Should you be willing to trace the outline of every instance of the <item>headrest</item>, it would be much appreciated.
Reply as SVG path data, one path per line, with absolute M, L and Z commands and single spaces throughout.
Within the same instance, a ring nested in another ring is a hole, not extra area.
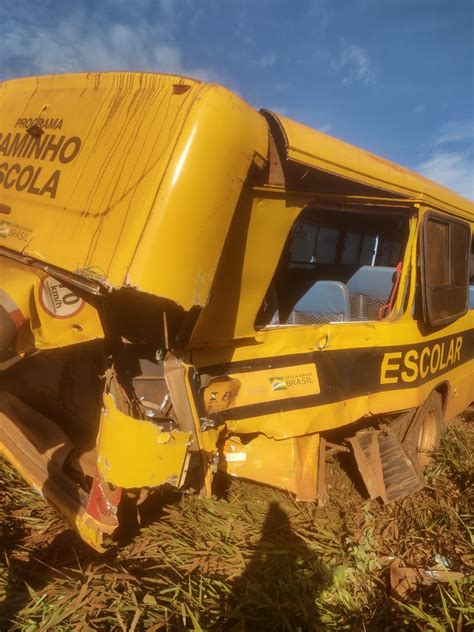
M 354 274 L 347 283 L 350 294 L 363 294 L 378 299 L 388 300 L 392 289 L 396 271 L 396 267 L 378 266 L 361 266 Z

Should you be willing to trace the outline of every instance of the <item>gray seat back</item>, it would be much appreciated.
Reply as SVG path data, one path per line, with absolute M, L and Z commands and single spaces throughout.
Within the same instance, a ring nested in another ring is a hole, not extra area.
M 380 308 L 388 302 L 395 278 L 396 271 L 396 267 L 380 266 L 361 266 L 348 281 L 347 285 L 350 295 L 350 316 L 351 320 L 377 320 Z
M 350 315 L 349 298 L 349 293 L 347 287 L 344 283 L 337 281 L 318 281 L 312 286 L 296 304 L 287 321 L 288 324 L 318 324 L 330 322 L 347 321 Z

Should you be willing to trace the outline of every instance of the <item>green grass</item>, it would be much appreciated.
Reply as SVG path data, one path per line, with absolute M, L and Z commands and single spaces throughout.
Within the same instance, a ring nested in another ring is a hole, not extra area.
M 291 495 L 244 481 L 231 481 L 225 498 L 200 499 L 192 496 L 165 495 L 151 499 L 145 507 L 141 532 L 122 529 L 111 549 L 103 556 L 93 552 L 72 533 L 43 501 L 19 479 L 7 463 L 1 462 L 0 509 L 0 630 L 230 630 L 463 630 L 473 618 L 473 574 L 474 565 L 471 509 L 474 505 L 473 457 L 474 429 L 467 419 L 446 426 L 439 455 L 427 473 L 428 487 L 395 505 L 387 506 L 362 498 L 336 460 L 329 461 L 329 504 L 325 507 L 296 503 Z M 430 567 L 436 554 L 446 557 L 452 571 L 463 571 L 465 580 L 422 587 L 402 603 L 389 595 L 386 557 L 398 557 L 405 566 Z

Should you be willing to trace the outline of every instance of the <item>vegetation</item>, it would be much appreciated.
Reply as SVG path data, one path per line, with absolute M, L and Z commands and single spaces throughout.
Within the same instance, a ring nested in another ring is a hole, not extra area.
M 0 565 L 0 630 L 10 630 L 225 630 L 464 630 L 473 619 L 474 558 L 471 509 L 474 505 L 473 454 L 474 432 L 472 411 L 446 427 L 439 455 L 427 471 L 428 487 L 395 505 L 385 506 L 362 497 L 336 458 L 329 461 L 329 502 L 326 507 L 296 503 L 290 495 L 247 482 L 221 480 L 214 499 L 167 494 L 150 500 L 144 508 L 140 534 L 131 525 L 122 529 L 110 551 L 100 556 L 82 543 L 4 461 L 1 466 L 0 509 Z M 428 569 L 441 559 L 452 572 L 462 571 L 464 579 L 417 586 L 403 598 L 390 591 L 390 564 L 395 557 L 403 567 Z

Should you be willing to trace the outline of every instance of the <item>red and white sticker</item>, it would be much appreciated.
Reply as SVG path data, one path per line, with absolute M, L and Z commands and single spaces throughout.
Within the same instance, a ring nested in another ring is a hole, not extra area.
M 0 289 L 0 306 L 4 308 L 13 322 L 17 330 L 19 330 L 25 321 L 25 318 L 23 314 L 20 309 L 13 300 L 4 290 Z
M 51 316 L 57 318 L 69 318 L 78 314 L 85 304 L 85 301 L 73 293 L 69 288 L 65 286 L 59 281 L 51 276 L 47 276 L 42 280 L 39 292 L 40 303 L 44 310 Z

